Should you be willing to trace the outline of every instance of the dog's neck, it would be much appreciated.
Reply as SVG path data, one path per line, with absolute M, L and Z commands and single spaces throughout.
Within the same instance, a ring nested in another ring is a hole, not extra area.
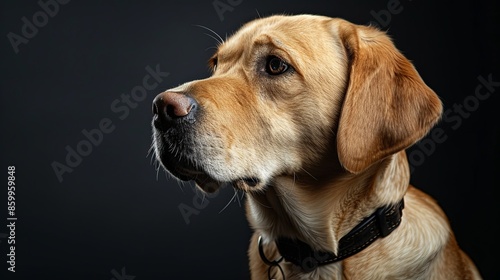
M 376 164 L 359 174 L 351 174 L 346 172 L 334 173 L 330 179 L 318 174 L 319 179 L 309 179 L 315 176 L 310 173 L 307 179 L 303 179 L 302 175 L 284 176 L 276 179 L 265 192 L 257 194 L 253 193 L 248 196 L 248 217 L 253 228 L 261 233 L 265 240 L 270 241 L 275 240 L 279 237 L 297 238 L 307 243 L 315 250 L 331 251 L 337 253 L 339 240 L 361 221 L 365 217 L 369 216 L 379 207 L 386 205 L 398 203 L 403 197 L 409 185 L 409 171 L 406 156 L 403 151 L 388 158 Z

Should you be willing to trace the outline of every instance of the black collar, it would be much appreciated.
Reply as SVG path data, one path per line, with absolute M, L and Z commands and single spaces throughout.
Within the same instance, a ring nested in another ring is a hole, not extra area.
M 287 261 L 301 267 L 304 272 L 311 272 L 319 266 L 333 263 L 349 257 L 361 251 L 374 242 L 377 238 L 389 235 L 393 230 L 399 226 L 402 216 L 402 211 L 404 207 L 404 200 L 401 200 L 398 204 L 378 208 L 373 214 L 364 219 L 346 235 L 340 239 L 338 253 L 337 255 L 332 252 L 322 251 L 314 251 L 309 245 L 302 241 L 296 239 L 282 238 L 277 238 L 276 243 L 277 247 L 282 257 Z M 262 246 L 259 241 L 259 249 L 262 260 L 267 264 L 271 266 L 277 266 L 281 269 L 278 263 L 282 260 L 271 262 L 264 256 Z

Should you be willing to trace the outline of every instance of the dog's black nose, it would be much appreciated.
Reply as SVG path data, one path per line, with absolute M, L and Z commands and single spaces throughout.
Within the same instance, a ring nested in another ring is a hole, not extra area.
M 195 112 L 198 106 L 197 102 L 192 98 L 182 93 L 166 91 L 157 95 L 153 101 L 153 108 L 152 106 L 153 113 L 162 124 L 171 124 L 176 121 L 186 119 L 193 119 L 194 112 Z

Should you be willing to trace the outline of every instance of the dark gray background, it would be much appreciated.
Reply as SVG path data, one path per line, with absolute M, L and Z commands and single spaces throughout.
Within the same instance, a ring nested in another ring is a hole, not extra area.
M 193 187 L 181 187 L 162 172 L 158 174 L 147 156 L 151 141 L 151 101 L 157 93 L 186 81 L 208 76 L 206 61 L 212 53 L 215 43 L 198 24 L 210 27 L 224 37 L 236 31 L 241 24 L 256 17 L 280 13 L 311 13 L 343 18 L 363 25 L 375 20 L 373 14 L 385 9 L 390 1 L 221 1 L 236 4 L 220 18 L 211 1 L 110 1 L 95 3 L 88 1 L 71 1 L 60 8 L 27 44 L 21 44 L 16 55 L 6 34 L 11 32 L 21 35 L 24 17 L 30 20 L 41 8 L 36 1 L 1 1 L 1 108 L 0 126 L 1 130 L 0 163 L 3 186 L 0 190 L 0 273 L 14 279 L 12 272 L 7 274 L 6 253 L 7 166 L 15 164 L 17 186 L 16 279 L 133 279 L 238 279 L 248 279 L 246 250 L 250 234 L 243 208 L 235 198 L 221 214 L 235 192 L 228 187 L 215 197 L 205 199 L 206 206 L 186 224 L 178 208 L 181 203 L 195 208 Z M 435 145 L 434 149 L 413 172 L 412 183 L 436 198 L 448 215 L 460 245 L 473 258 L 486 279 L 500 279 L 496 261 L 499 205 L 493 191 L 499 187 L 500 137 L 498 92 L 494 92 L 460 123 L 443 121 L 439 126 L 446 133 L 447 141 Z M 470 99 L 479 83 L 477 77 L 492 75 L 494 81 L 500 81 L 498 47 L 500 14 L 490 1 L 473 1 L 437 5 L 435 1 L 400 0 L 399 8 L 385 27 L 399 49 L 413 62 L 426 83 L 439 94 L 447 110 Z M 115 127 L 72 172 L 64 174 L 60 183 L 50 165 L 55 161 L 64 163 L 68 145 L 74 149 L 85 137 L 81 131 L 95 129 L 103 118 L 109 118 Z M 170 74 L 122 120 L 109 106 L 142 82 L 148 65 Z

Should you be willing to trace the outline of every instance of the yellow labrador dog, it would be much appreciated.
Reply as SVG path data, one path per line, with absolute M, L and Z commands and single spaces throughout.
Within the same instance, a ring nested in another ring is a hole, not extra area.
M 255 231 L 248 251 L 252 279 L 480 279 L 480 275 L 469 258 L 458 246 L 445 215 L 433 199 L 409 184 L 410 171 L 404 150 L 426 135 L 440 117 L 443 108 L 439 98 L 423 81 L 413 66 L 395 47 L 386 34 L 372 27 L 356 25 L 341 19 L 307 15 L 275 16 L 255 20 L 247 24 L 219 46 L 209 63 L 214 73 L 210 78 L 188 82 L 159 94 L 153 102 L 154 149 L 158 160 L 174 176 L 181 180 L 193 180 L 205 192 L 213 192 L 226 183 L 246 192 L 248 220 Z

